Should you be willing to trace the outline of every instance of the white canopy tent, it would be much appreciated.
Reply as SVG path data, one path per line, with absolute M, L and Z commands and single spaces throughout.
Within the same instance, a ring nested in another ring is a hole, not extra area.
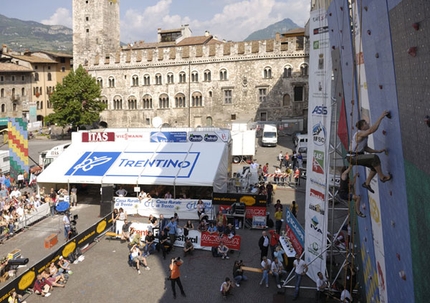
M 59 157 L 38 176 L 37 180 L 39 184 L 47 183 L 82 184 L 115 184 L 189 186 L 199 186 L 212 187 L 214 192 L 227 192 L 227 185 L 229 165 L 228 137 L 224 140 L 215 140 L 215 134 L 207 143 L 202 140 L 195 142 L 184 138 L 196 138 L 199 132 L 181 132 L 182 139 L 175 142 L 154 142 L 154 135 L 149 130 L 117 130 L 109 133 L 107 129 L 102 136 L 93 136 L 95 133 L 81 132 L 73 134 L 72 143 Z M 220 139 L 227 131 L 223 130 L 216 134 Z M 176 132 L 164 133 L 168 136 L 176 135 Z M 139 131 L 144 135 L 138 136 Z

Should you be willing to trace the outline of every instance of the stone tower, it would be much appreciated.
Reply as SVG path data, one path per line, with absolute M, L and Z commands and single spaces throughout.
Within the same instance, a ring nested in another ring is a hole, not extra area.
M 119 0 L 73 0 L 73 47 L 74 69 L 81 65 L 85 66 L 88 65 L 88 59 L 95 53 L 107 55 L 114 53 L 120 48 L 120 31 Z

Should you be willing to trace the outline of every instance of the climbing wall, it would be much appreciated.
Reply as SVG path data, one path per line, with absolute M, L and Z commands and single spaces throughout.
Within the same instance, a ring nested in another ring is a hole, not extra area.
M 355 51 L 353 47 L 353 38 L 349 29 L 351 23 L 350 14 L 346 0 L 334 0 L 328 11 L 328 20 L 330 31 L 330 42 L 332 47 L 333 63 L 333 72 L 335 76 L 336 85 L 334 90 L 337 103 L 339 106 L 343 103 L 346 109 L 344 118 L 339 118 L 339 129 L 338 134 L 346 131 L 349 135 L 343 147 L 347 150 L 353 127 L 359 116 L 357 103 L 358 97 L 357 83 L 358 83 L 356 68 L 354 65 Z M 380 298 L 378 284 L 378 278 L 373 241 L 371 219 L 369 215 L 369 203 L 363 199 L 363 205 L 362 212 L 367 214 L 366 219 L 358 218 L 351 213 L 350 223 L 353 230 L 354 242 L 358 244 L 354 247 L 354 251 L 356 258 L 349 261 L 353 262 L 355 267 L 360 269 L 358 273 L 359 280 L 361 285 L 359 291 L 362 298 L 366 298 L 365 302 L 380 302 Z M 356 166 L 355 171 L 359 170 L 361 175 L 365 174 L 365 170 Z M 341 78 L 340 85 L 337 78 Z M 349 289 L 349 284 L 345 286 Z M 346 123 L 341 124 L 342 120 Z
M 426 122 L 426 116 L 430 114 L 430 97 L 429 82 L 430 74 L 429 70 L 430 54 L 429 50 L 430 44 L 430 2 L 426 0 L 393 0 L 388 3 L 393 50 L 400 122 L 400 130 L 403 146 L 404 160 L 409 217 L 412 258 L 412 264 L 414 279 L 415 302 L 428 302 L 428 282 L 430 278 L 430 263 L 427 258 L 430 247 L 428 239 L 430 231 L 430 205 L 427 201 L 430 196 L 430 130 Z
M 369 138 L 369 146 L 375 149 L 388 148 L 388 155 L 380 154 L 383 170 L 394 175 L 392 182 L 381 183 L 376 176 L 371 184 L 376 194 L 371 194 L 361 187 L 367 172 L 361 166 L 354 169 L 360 173 L 360 179 L 356 186 L 358 192 L 362 197 L 364 211 L 368 216 L 364 219 L 359 218 L 359 242 L 361 260 L 363 264 L 360 274 L 364 277 L 366 302 L 414 302 L 414 277 L 412 273 L 412 260 L 408 208 L 402 138 L 400 128 L 400 116 L 395 73 L 393 61 L 392 34 L 390 30 L 390 19 L 388 2 L 380 0 L 368 1 L 357 1 L 356 11 L 352 15 L 352 22 L 356 34 L 352 39 L 354 47 L 349 52 L 350 44 L 345 37 L 349 30 L 348 23 L 338 21 L 344 18 L 339 16 L 348 13 L 346 1 L 332 1 L 329 11 L 333 20 L 329 22 L 331 33 L 336 39 L 331 37 L 330 41 L 335 48 L 340 48 L 342 55 L 340 56 L 349 130 L 350 137 L 356 130 L 351 127 L 359 119 L 365 119 L 374 123 L 385 109 L 391 112 L 392 119 L 384 118 L 378 131 Z M 357 64 L 355 71 L 348 72 L 353 58 Z
M 10 169 L 11 177 L 15 179 L 20 172 L 29 171 L 28 152 L 28 144 L 27 127 L 27 123 L 21 118 L 10 118 L 8 124 L 8 134 L 10 157 Z

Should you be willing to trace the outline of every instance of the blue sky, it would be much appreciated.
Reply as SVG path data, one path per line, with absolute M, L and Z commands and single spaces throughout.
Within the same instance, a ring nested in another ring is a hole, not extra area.
M 305 25 L 309 17 L 310 0 L 180 0 L 120 0 L 121 26 L 121 41 L 127 43 L 142 40 L 149 42 L 155 42 L 158 28 L 166 29 L 177 28 L 183 24 L 189 24 L 194 36 L 203 35 L 206 30 L 220 39 L 239 41 L 244 39 L 252 32 L 266 27 L 285 18 L 289 18 L 301 27 Z M 52 25 L 64 25 L 72 28 L 72 0 L 12 0 L 3 4 L 0 13 L 10 18 L 17 18 L 23 20 L 30 20 Z

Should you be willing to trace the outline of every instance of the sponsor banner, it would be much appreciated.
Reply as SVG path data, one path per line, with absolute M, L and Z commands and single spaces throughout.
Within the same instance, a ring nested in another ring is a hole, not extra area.
M 109 152 L 85 152 L 69 169 L 65 175 L 68 176 L 104 176 L 127 177 L 146 177 L 169 178 L 190 178 L 201 152 Z
M 288 225 L 286 228 L 286 234 L 287 236 L 290 240 L 292 246 L 297 253 L 301 255 L 303 251 L 303 247 L 291 228 Z
M 310 26 L 311 30 L 310 43 L 309 78 L 309 107 L 311 111 L 308 121 L 308 129 L 312 130 L 312 134 L 308 147 L 308 155 L 312 155 L 312 159 L 307 164 L 307 178 L 312 181 L 308 183 L 306 188 L 305 239 L 305 244 L 302 245 L 305 251 L 305 260 L 309 265 L 308 275 L 315 281 L 319 271 L 324 272 L 326 267 L 325 261 L 326 257 L 325 252 L 315 260 L 315 256 L 318 252 L 325 251 L 327 230 L 328 214 L 323 210 L 326 210 L 329 183 L 327 182 L 329 169 L 329 148 L 332 106 L 331 103 L 331 86 L 332 82 L 331 77 L 332 73 L 331 52 L 329 41 L 329 36 L 327 20 L 327 13 L 325 9 L 311 10 Z
M 59 261 L 60 256 L 67 257 L 72 253 L 76 251 L 77 247 L 81 249 L 92 242 L 111 227 L 111 213 L 69 241 L 64 244 L 55 251 L 50 254 L 17 277 L 1 289 L 0 299 L 0 303 L 8 303 L 8 297 L 15 291 L 19 294 L 23 294 L 28 288 L 32 288 L 37 275 L 49 267 L 50 263 Z
M 296 218 L 287 207 L 285 216 L 286 220 L 286 227 L 290 229 L 292 231 L 300 245 L 301 249 L 299 249 L 295 246 L 296 251 L 303 250 L 304 245 L 305 241 L 305 231 Z
M 241 237 L 237 235 L 233 237 L 229 237 L 225 235 L 224 234 L 221 238 L 218 233 L 201 232 L 201 246 L 206 247 L 217 247 L 222 240 L 224 243 L 229 249 L 234 250 L 240 250 L 241 241 Z
M 246 218 L 252 218 L 255 216 L 266 216 L 266 207 L 246 207 Z
M 132 215 L 137 214 L 143 216 L 148 216 L 151 214 L 157 217 L 162 214 L 167 218 L 176 212 L 181 219 L 198 220 L 197 209 L 197 203 L 199 199 L 168 199 L 148 198 L 140 200 L 136 197 L 114 197 L 114 208 L 123 208 L 126 213 Z M 205 206 L 205 211 L 209 214 L 212 209 L 212 200 L 202 200 Z
M 237 202 L 241 202 L 245 204 L 247 208 L 250 206 L 266 206 L 266 203 L 267 197 L 263 195 L 244 194 L 236 193 L 213 193 L 213 205 L 221 205 L 232 204 Z
M 150 135 L 150 142 L 169 142 L 182 143 L 187 142 L 187 132 L 163 132 L 159 131 L 161 132 L 151 132 Z
M 115 140 L 115 133 L 113 132 L 83 132 L 82 135 L 82 142 L 114 142 Z

